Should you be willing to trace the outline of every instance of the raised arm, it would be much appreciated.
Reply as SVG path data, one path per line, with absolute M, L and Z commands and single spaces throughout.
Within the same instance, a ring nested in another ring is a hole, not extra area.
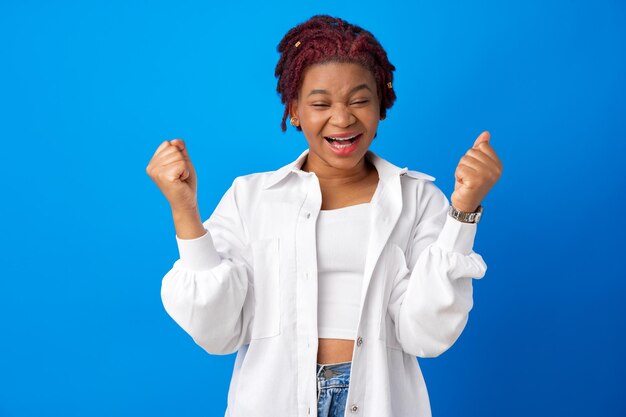
M 389 312 L 395 324 L 396 337 L 406 353 L 422 357 L 431 357 L 439 355 L 451 347 L 464 329 L 473 305 L 473 294 L 472 279 L 484 277 L 487 267 L 481 256 L 472 250 L 477 228 L 477 224 L 460 222 L 448 215 L 449 203 L 444 194 L 433 183 L 425 183 L 420 200 L 420 217 L 412 233 L 406 273 L 401 271 L 393 288 L 389 304 Z M 476 210 L 485 196 L 501 176 L 502 164 L 489 143 L 489 132 L 483 132 L 461 159 L 455 173 L 456 180 L 452 203 L 457 210 L 472 212 Z
M 486 265 L 481 256 L 472 251 L 476 228 L 475 224 L 462 223 L 447 215 L 449 204 L 442 192 L 433 183 L 426 183 L 424 193 L 429 195 L 422 216 L 412 235 L 412 239 L 406 274 L 401 274 L 392 291 L 389 306 L 389 311 L 395 324 L 396 336 L 405 352 L 421 357 L 434 357 L 444 352 L 455 342 L 465 326 L 472 306 L 472 278 L 482 278 L 486 271 Z
M 147 171 L 165 195 L 171 205 L 180 257 L 163 278 L 161 295 L 164 306 L 169 315 L 207 352 L 215 354 L 227 354 L 238 350 L 241 345 L 249 342 L 250 328 L 254 307 L 253 289 L 249 282 L 251 274 L 249 258 L 246 254 L 247 240 L 247 231 L 240 217 L 236 199 L 236 180 L 224 195 L 210 218 L 202 224 L 197 207 L 195 173 L 183 141 L 163 142 L 150 162 Z

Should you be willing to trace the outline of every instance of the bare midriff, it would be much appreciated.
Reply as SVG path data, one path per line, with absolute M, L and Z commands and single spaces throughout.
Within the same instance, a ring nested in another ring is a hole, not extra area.
M 354 347 L 354 340 L 320 338 L 318 343 L 317 364 L 330 364 L 351 361 Z

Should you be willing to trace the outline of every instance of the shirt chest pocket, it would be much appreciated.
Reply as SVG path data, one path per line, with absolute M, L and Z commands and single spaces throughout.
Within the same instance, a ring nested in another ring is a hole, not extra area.
M 255 303 L 254 316 L 251 333 L 251 338 L 256 339 L 272 337 L 280 334 L 280 313 L 281 309 L 280 290 L 280 251 L 278 238 L 272 238 L 255 241 L 251 244 L 251 248 L 253 260 L 253 279 Z

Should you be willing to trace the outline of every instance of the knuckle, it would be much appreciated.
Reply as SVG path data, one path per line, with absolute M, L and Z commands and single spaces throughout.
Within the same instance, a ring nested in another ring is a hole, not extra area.
M 186 168 L 186 165 L 184 161 L 177 161 L 171 165 L 171 171 L 176 173 L 179 174 L 184 172 Z
M 159 171 L 155 173 L 155 179 L 160 182 L 165 182 L 167 179 L 166 173 L 163 171 Z

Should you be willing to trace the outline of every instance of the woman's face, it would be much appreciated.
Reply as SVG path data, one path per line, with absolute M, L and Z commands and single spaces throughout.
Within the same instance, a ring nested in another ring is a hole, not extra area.
M 358 64 L 330 62 L 311 66 L 305 70 L 298 98 L 290 107 L 290 115 L 298 118 L 300 126 L 309 145 L 309 162 L 313 162 L 318 166 L 325 166 L 343 170 L 354 168 L 361 162 L 376 133 L 380 117 L 379 100 L 377 93 L 375 79 L 369 70 Z

